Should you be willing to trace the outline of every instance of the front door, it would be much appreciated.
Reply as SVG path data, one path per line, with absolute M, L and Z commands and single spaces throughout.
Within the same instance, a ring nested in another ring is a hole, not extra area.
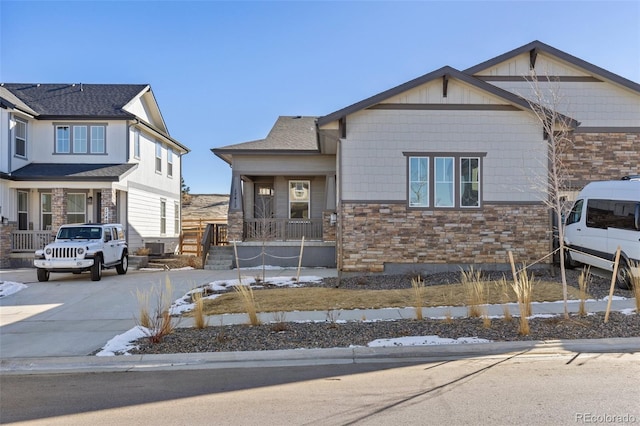
M 270 183 L 259 183 L 255 185 L 254 210 L 254 218 L 259 219 L 266 219 L 273 218 L 274 214 L 273 209 L 273 198 L 274 194 L 273 185 Z

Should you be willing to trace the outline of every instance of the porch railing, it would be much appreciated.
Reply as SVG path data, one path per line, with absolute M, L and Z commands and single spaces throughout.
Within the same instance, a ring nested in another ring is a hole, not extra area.
M 51 231 L 14 230 L 11 234 L 11 252 L 35 252 L 35 250 L 42 249 L 46 245 L 55 240 L 55 234 Z
M 323 235 L 322 224 L 322 219 L 244 219 L 244 241 L 279 241 L 302 240 L 302 236 L 307 240 L 322 240 Z

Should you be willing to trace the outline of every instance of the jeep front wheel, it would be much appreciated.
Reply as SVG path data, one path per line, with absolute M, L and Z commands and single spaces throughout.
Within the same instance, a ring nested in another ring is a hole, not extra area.
M 126 252 L 122 254 L 122 255 L 120 263 L 116 266 L 116 270 L 119 275 L 123 275 L 127 273 L 128 267 L 128 256 Z
M 100 281 L 102 272 L 102 259 L 100 255 L 97 255 L 94 259 L 94 263 L 92 267 L 91 268 L 91 280 L 94 281 Z
M 45 282 L 49 280 L 50 272 L 47 270 L 42 268 L 38 268 L 37 271 L 37 275 L 38 281 L 43 282 Z

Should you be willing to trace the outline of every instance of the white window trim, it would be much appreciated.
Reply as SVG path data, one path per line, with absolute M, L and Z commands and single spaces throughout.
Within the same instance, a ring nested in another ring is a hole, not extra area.
M 162 150 L 163 146 L 161 142 L 157 141 L 156 140 L 155 153 L 155 172 L 161 174 L 162 172 Z
M 171 178 L 173 177 L 173 164 L 174 166 L 173 159 L 173 152 L 171 148 L 167 148 L 166 153 L 167 151 L 167 176 Z
M 16 157 L 26 159 L 27 157 L 28 147 L 27 143 L 28 137 L 28 122 L 24 120 L 18 118 L 14 118 L 16 124 L 16 128 L 14 131 L 14 154 Z M 17 149 L 18 140 L 22 141 L 24 145 L 24 155 L 18 154 Z M 17 132 L 17 125 L 24 125 L 24 138 L 19 138 Z
M 301 180 L 297 179 L 295 180 L 289 180 L 288 191 L 288 213 L 289 219 L 293 219 L 306 220 L 311 219 L 311 180 Z M 308 201 L 292 200 L 291 193 L 291 183 L 298 183 L 307 184 L 308 190 Z M 296 202 L 300 203 L 305 201 L 307 204 L 308 218 L 291 218 L 291 206 L 292 202 Z
M 167 217 L 166 216 L 166 206 L 167 204 L 165 199 L 161 199 L 160 202 L 160 234 L 162 235 L 166 235 L 166 227 L 167 223 L 166 222 Z
M 66 201 L 67 205 L 67 209 L 66 213 L 67 217 L 66 220 L 70 223 L 87 223 L 87 194 L 82 192 L 71 192 L 67 194 L 67 199 Z M 81 211 L 70 212 L 68 208 L 68 199 L 70 195 L 78 195 L 82 196 L 83 200 L 81 206 L 83 210 Z M 77 215 L 83 215 L 83 219 L 80 221 L 72 221 L 68 218 L 70 214 Z

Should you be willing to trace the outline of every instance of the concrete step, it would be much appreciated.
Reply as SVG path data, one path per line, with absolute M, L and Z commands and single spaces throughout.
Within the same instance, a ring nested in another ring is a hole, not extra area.
M 232 247 L 219 246 L 215 246 L 210 249 L 206 264 L 203 265 L 204 269 L 209 270 L 228 270 L 232 268 L 234 256 L 234 252 Z

